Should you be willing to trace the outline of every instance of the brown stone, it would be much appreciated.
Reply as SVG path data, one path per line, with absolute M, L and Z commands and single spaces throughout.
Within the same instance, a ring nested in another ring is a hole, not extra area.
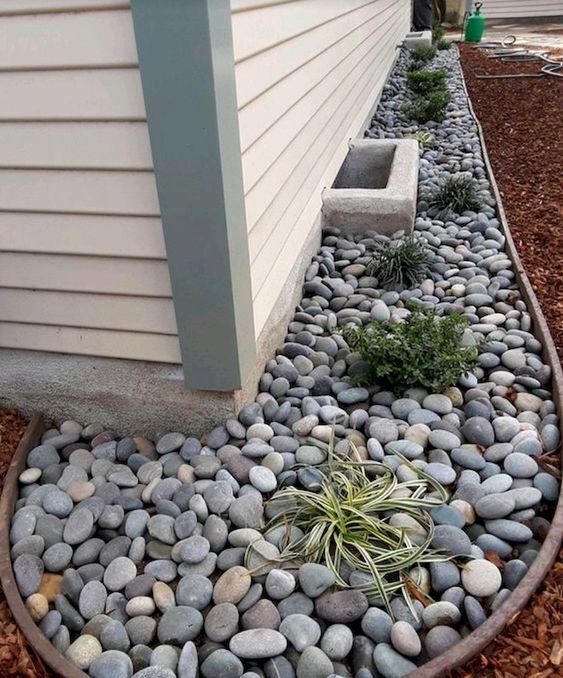
M 50 573 L 45 573 L 42 578 L 38 592 L 44 596 L 51 603 L 60 592 L 62 579 L 61 575 Z

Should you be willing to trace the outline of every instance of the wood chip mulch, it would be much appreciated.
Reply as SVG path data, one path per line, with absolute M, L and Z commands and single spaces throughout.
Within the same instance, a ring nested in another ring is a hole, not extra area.
M 461 59 L 463 71 L 473 106 L 483 128 L 487 149 L 503 202 L 512 235 L 524 266 L 541 305 L 559 354 L 563 357 L 563 184 L 561 179 L 563 168 L 563 146 L 561 132 L 563 97 L 563 79 L 550 76 L 534 78 L 476 79 L 476 74 L 498 74 L 537 73 L 544 61 L 510 62 L 487 58 L 487 52 L 466 44 L 460 44 Z
M 10 612 L 0 586 L 0 673 L 5 676 L 27 678 L 45 678 L 51 675 L 29 645 L 15 623 Z M 26 427 L 27 423 L 15 410 L 0 409 L 0 489 L 2 488 L 4 477 L 8 469 L 13 454 Z
M 563 82 L 553 77 L 485 80 L 476 78 L 477 74 L 535 73 L 539 70 L 538 62 L 506 62 L 488 59 L 485 52 L 461 43 L 460 48 L 463 71 L 474 109 L 483 128 L 487 149 L 515 243 L 524 266 L 541 305 L 559 354 L 563 356 L 563 261 L 562 186 L 561 179 L 563 151 L 560 132 Z M 509 678 L 550 678 L 563 675 L 563 549 L 555 565 L 526 608 L 515 617 L 500 636 L 480 655 L 476 657 L 461 671 L 455 672 L 458 678 L 480 677 Z
M 473 659 L 463 670 L 455 673 L 457 678 L 484 677 L 505 678 L 555 678 L 563 675 L 563 549 L 559 554 L 559 559 L 525 609 L 512 619 L 501 635 L 481 654 Z

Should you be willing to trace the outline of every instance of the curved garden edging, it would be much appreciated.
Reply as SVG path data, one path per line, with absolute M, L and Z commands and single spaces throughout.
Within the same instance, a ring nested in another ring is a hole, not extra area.
M 43 430 L 43 417 L 42 413 L 36 413 L 32 417 L 26 430 L 15 452 L 6 475 L 0 501 L 0 583 L 11 611 L 19 628 L 35 651 L 56 673 L 66 678 L 87 678 L 85 674 L 59 653 L 34 622 L 24 604 L 17 587 L 10 557 L 10 545 L 9 540 L 10 524 L 18 492 L 18 476 L 25 468 L 26 457 L 30 450 L 38 444 Z
M 485 648 L 504 628 L 514 615 L 523 609 L 548 572 L 556 559 L 563 537 L 563 484 L 562 484 L 551 527 L 533 564 L 522 580 L 503 604 L 480 626 L 466 638 L 450 649 L 409 674 L 409 678 L 430 678 L 443 675 L 445 671 L 460 666 Z M 553 371 L 552 383 L 553 399 L 558 408 L 560 426 L 563 426 L 563 372 L 554 343 L 540 306 L 518 254 L 511 234 L 499 191 L 488 155 L 482 128 L 473 108 L 463 75 L 463 70 L 460 69 L 463 87 L 465 91 L 470 112 L 474 119 L 478 129 L 483 158 L 496 203 L 496 207 L 506 240 L 505 247 L 514 266 L 517 281 L 525 299 L 534 322 L 534 333 L 543 343 L 543 356 Z M 563 464 L 563 447 L 559 452 Z
M 43 635 L 30 617 L 17 590 L 10 560 L 8 539 L 9 523 L 17 496 L 18 475 L 23 470 L 27 454 L 39 438 L 42 420 L 40 415 L 35 414 L 20 444 L 10 467 L 0 505 L 1 550 L 0 575 L 7 599 L 18 624 L 32 645 L 43 658 L 59 675 L 73 677 L 86 675 L 62 656 Z M 504 604 L 475 631 L 448 651 L 423 665 L 409 675 L 421 677 L 442 675 L 446 670 L 460 665 L 491 642 L 515 613 L 522 608 L 541 581 L 554 560 L 563 531 L 563 504 L 561 495 L 551 528 L 534 563 L 526 575 Z M 503 226 L 506 239 L 506 249 L 513 263 L 516 276 L 534 322 L 535 334 L 542 340 L 545 360 L 552 368 L 553 399 L 560 408 L 563 400 L 563 376 L 552 341 L 540 308 L 520 261 L 511 238 L 497 188 L 487 156 L 481 129 L 476 120 L 488 175 L 497 203 L 497 210 Z M 469 107 L 474 118 L 474 114 L 468 98 Z

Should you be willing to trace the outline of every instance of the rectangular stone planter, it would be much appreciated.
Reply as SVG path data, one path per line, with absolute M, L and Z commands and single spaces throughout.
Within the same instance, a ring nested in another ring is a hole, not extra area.
M 424 31 L 414 32 L 407 33 L 404 42 L 405 47 L 411 50 L 419 46 L 431 47 L 432 43 L 432 33 L 429 29 Z
M 323 204 L 322 211 L 324 224 L 338 227 L 347 232 L 359 232 L 363 230 L 372 230 L 389 235 L 398 230 L 409 232 L 413 229 L 416 207 L 419 151 L 417 141 L 413 139 L 358 139 L 353 141 L 332 187 L 324 190 L 322 196 Z

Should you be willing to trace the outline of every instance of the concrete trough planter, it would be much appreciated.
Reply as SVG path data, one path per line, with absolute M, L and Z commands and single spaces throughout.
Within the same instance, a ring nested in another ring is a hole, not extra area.
M 432 33 L 429 29 L 424 31 L 411 32 L 406 35 L 404 42 L 405 47 L 411 50 L 416 48 L 420 46 L 427 47 L 431 47 L 432 43 Z
M 324 224 L 338 227 L 347 232 L 358 232 L 362 230 L 373 230 L 388 236 L 398 230 L 412 232 L 416 210 L 419 153 L 417 140 L 411 139 L 357 139 L 350 144 L 350 148 L 332 187 L 324 190 L 322 196 L 323 204 L 322 211 Z

